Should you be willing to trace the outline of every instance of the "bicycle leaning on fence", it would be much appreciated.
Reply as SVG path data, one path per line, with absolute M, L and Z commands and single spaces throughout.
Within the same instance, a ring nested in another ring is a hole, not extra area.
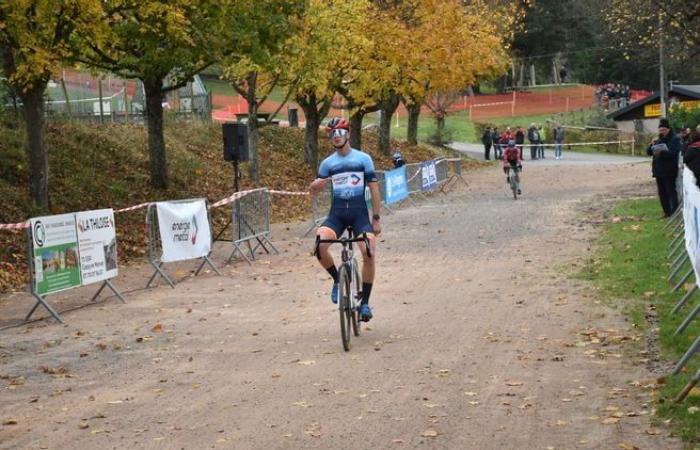
M 348 227 L 348 236 L 337 239 L 321 239 L 317 235 L 315 249 L 315 254 L 318 255 L 319 245 L 326 244 L 340 243 L 343 248 L 341 254 L 342 261 L 338 273 L 338 306 L 340 321 L 340 327 L 342 344 L 345 351 L 350 351 L 350 332 L 351 328 L 354 335 L 359 337 L 360 331 L 360 301 L 362 297 L 361 287 L 362 283 L 361 274 L 358 268 L 358 264 L 353 253 L 353 243 L 364 242 L 367 252 L 371 258 L 371 249 L 366 232 L 359 236 L 353 236 L 353 229 Z

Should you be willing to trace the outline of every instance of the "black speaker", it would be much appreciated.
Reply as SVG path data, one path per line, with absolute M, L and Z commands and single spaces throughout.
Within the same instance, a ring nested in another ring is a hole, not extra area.
M 249 160 L 248 141 L 248 131 L 246 123 L 225 123 L 222 125 L 223 135 L 224 161 L 236 161 L 240 162 Z

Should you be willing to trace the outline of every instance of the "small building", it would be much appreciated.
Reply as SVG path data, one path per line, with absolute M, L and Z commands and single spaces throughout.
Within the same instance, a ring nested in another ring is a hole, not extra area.
M 643 132 L 654 133 L 657 131 L 658 121 L 661 115 L 661 108 L 658 91 L 623 108 L 619 109 L 608 114 L 607 116 L 615 121 L 618 129 L 627 132 Z M 700 85 L 673 85 L 668 94 L 669 100 L 669 105 L 680 104 L 688 108 L 700 108 Z

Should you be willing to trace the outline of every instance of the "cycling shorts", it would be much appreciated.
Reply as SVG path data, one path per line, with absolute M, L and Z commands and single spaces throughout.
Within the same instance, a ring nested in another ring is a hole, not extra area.
M 367 208 L 360 207 L 358 208 L 332 208 L 328 216 L 320 227 L 326 227 L 333 230 L 336 234 L 336 238 L 340 238 L 348 227 L 352 227 L 355 235 L 360 235 L 363 233 L 373 233 L 373 229 L 369 219 L 369 213 Z

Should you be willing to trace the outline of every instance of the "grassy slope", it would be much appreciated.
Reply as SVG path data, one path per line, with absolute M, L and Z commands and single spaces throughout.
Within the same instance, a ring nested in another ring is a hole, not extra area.
M 666 279 L 669 272 L 666 256 L 669 239 L 667 234 L 662 231 L 663 223 L 657 198 L 622 202 L 612 213 L 624 220 L 606 226 L 604 235 L 599 242 L 599 253 L 584 275 L 595 281 L 600 287 L 605 298 L 623 310 L 635 326 L 647 332 L 657 331 L 649 328 L 658 326 L 658 340 L 663 360 L 676 362 L 700 332 L 700 318 L 696 320 L 679 338 L 672 335 L 692 307 L 687 304 L 677 315 L 671 315 L 672 306 L 681 298 L 683 293 L 670 293 L 670 286 Z M 661 387 L 656 396 L 659 417 L 663 419 L 671 419 L 672 426 L 685 440 L 693 444 L 700 444 L 700 413 L 690 414 L 687 408 L 700 405 L 700 396 L 690 396 L 680 405 L 673 404 L 672 399 L 700 366 L 700 357 L 695 356 L 682 374 L 669 378 Z M 646 318 L 650 313 L 658 316 L 658 325 L 650 325 Z M 695 305 L 700 299 L 696 293 L 689 303 Z
M 175 123 L 168 120 L 166 124 L 166 137 L 171 185 L 167 191 L 157 191 L 149 188 L 147 138 L 144 126 L 137 124 L 99 126 L 78 123 L 50 124 L 47 129 L 47 142 L 49 150 L 51 213 L 57 213 L 107 207 L 119 208 L 156 200 L 204 197 L 216 202 L 232 192 L 232 167 L 222 160 L 221 125 L 208 123 Z M 260 148 L 262 185 L 277 189 L 305 191 L 316 171 L 304 163 L 303 148 L 303 130 L 266 127 L 261 130 Z M 0 177 L 0 223 L 20 222 L 40 213 L 31 209 L 27 191 L 28 173 L 24 148 L 24 130 L 17 121 L 0 117 Z M 10 287 L 17 287 L 24 279 L 26 267 L 23 233 L 2 231 L 0 235 L 0 292 Z M 117 215 L 121 260 L 144 255 L 146 250 L 143 228 L 144 210 Z M 308 218 L 310 213 L 309 199 L 303 197 L 274 197 L 272 219 L 277 222 Z M 402 147 L 409 162 L 433 158 L 436 150 L 423 146 L 407 148 L 402 142 L 394 142 L 392 147 Z M 374 135 L 365 135 L 364 149 L 373 155 L 378 169 L 391 167 L 390 157 L 378 154 Z M 216 229 L 225 223 L 228 208 L 218 208 L 213 215 Z M 242 189 L 251 187 L 246 164 L 242 164 Z M 321 157 L 330 153 L 330 145 L 321 141 Z

